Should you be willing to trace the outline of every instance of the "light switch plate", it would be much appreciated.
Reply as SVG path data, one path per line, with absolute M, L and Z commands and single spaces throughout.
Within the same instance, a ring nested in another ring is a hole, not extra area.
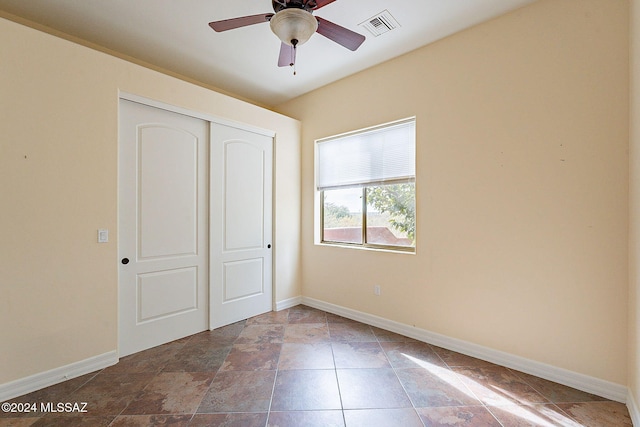
M 107 243 L 108 241 L 108 230 L 106 229 L 99 229 L 98 232 L 98 243 Z

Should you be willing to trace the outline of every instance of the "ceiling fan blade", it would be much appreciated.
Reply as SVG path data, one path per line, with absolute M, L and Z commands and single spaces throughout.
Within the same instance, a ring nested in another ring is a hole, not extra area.
M 337 0 L 315 0 L 316 6 L 312 9 L 315 10 L 319 9 L 327 5 Z
M 271 13 L 266 13 L 268 14 L 263 14 L 247 16 L 217 21 L 210 22 L 209 25 L 211 28 L 217 32 L 220 32 L 242 27 L 270 21 L 269 20 L 275 14 Z
M 292 66 L 295 62 L 294 51 L 293 47 L 282 42 L 279 56 L 278 65 L 280 67 Z
M 315 17 L 318 21 L 318 27 L 317 32 L 322 35 L 339 44 L 352 51 L 356 51 L 365 40 L 366 37 L 325 19 L 319 17 Z

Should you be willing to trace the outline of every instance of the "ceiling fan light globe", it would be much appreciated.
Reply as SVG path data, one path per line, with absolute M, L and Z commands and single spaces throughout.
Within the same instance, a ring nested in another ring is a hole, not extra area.
M 292 8 L 281 10 L 272 17 L 270 21 L 270 27 L 274 34 L 285 44 L 292 45 L 292 40 L 297 40 L 296 45 L 300 45 L 306 42 L 316 31 L 318 27 L 318 23 L 315 17 L 309 12 L 302 9 Z

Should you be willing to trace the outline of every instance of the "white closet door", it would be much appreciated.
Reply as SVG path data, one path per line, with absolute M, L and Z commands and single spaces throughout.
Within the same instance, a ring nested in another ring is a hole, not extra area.
M 123 356 L 208 329 L 209 282 L 208 261 L 208 163 L 209 123 L 199 119 L 121 99 L 119 123 L 119 233 L 119 356 Z
M 215 328 L 270 311 L 273 307 L 272 276 L 272 181 L 273 137 L 231 126 L 213 123 L 211 127 L 212 142 L 211 149 L 211 239 L 211 264 L 211 302 L 210 327 Z

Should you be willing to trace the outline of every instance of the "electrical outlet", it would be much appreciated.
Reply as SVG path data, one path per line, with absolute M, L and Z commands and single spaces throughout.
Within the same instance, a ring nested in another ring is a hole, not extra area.
M 378 296 L 382 295 L 381 294 L 381 289 L 380 285 L 374 285 L 374 294 Z

